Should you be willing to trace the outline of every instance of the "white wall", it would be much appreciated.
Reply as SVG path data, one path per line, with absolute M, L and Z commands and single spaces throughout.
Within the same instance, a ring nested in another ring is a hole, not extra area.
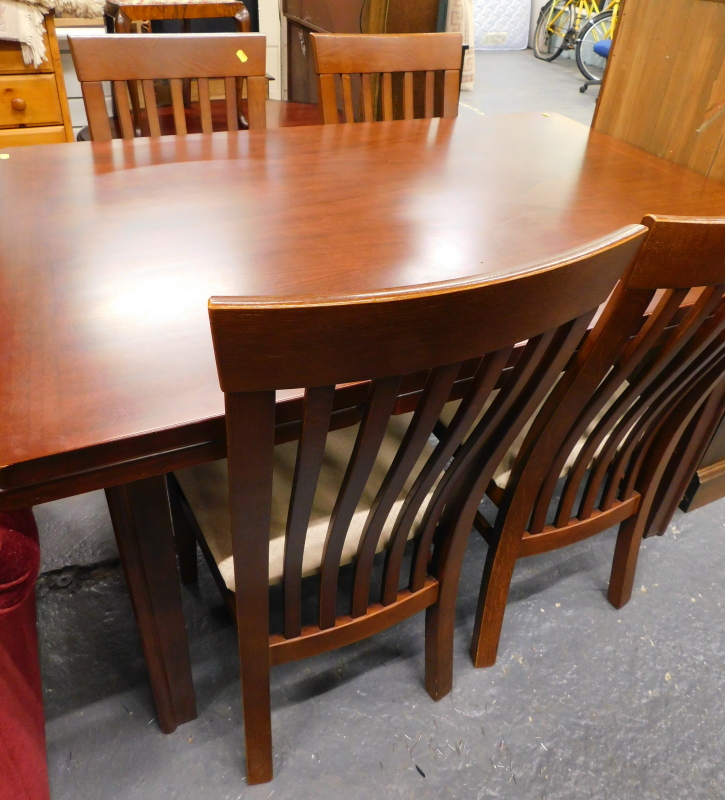
M 266 34 L 267 40 L 267 73 L 275 78 L 269 84 L 269 95 L 271 99 L 279 100 L 283 99 L 282 72 L 282 46 L 281 37 L 282 17 L 280 9 L 279 0 L 258 0 L 260 32 Z

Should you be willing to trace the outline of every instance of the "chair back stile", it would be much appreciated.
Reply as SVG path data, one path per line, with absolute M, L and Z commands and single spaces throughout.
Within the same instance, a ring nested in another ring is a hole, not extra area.
M 472 648 L 475 662 L 482 667 L 494 663 L 511 572 L 516 558 L 560 548 L 621 523 L 608 599 L 618 608 L 630 598 L 639 542 L 644 534 L 664 532 L 677 503 L 671 496 L 685 481 L 682 465 L 674 455 L 684 447 L 683 438 L 722 379 L 725 358 L 725 220 L 653 217 L 643 220 L 650 232 L 639 256 L 618 287 L 590 334 L 537 414 L 517 454 L 505 488 L 492 484 L 481 468 L 470 473 L 462 520 L 474 521 L 481 496 L 487 491 L 498 507 L 495 523 L 488 535 L 493 543 L 484 577 Z
M 77 75 L 80 81 L 92 139 L 96 141 L 111 140 L 112 131 L 103 90 L 103 81 L 111 82 L 121 135 L 125 139 L 132 139 L 138 133 L 129 103 L 137 95 L 143 98 L 150 137 L 161 136 L 161 131 L 154 80 L 169 79 L 175 132 L 178 136 L 187 134 L 185 111 L 185 84 L 191 79 L 197 79 L 202 133 L 212 133 L 212 114 L 209 79 L 224 79 L 227 130 L 239 130 L 239 102 L 242 80 L 246 81 L 249 128 L 266 128 L 266 37 L 262 34 L 186 34 L 182 36 L 171 34 L 117 34 L 105 37 L 69 36 L 70 47 Z
M 437 116 L 449 118 L 457 116 L 462 55 L 462 35 L 455 33 L 392 34 L 316 34 L 311 35 L 314 66 L 318 79 L 319 100 L 325 123 L 338 123 L 341 108 L 344 122 L 384 120 L 389 121 L 395 118 L 396 85 L 400 76 L 400 116 L 405 119 L 414 119 L 416 105 L 420 106 L 425 118 Z M 340 86 L 340 103 L 338 99 L 338 81 Z
M 426 608 L 429 616 L 426 631 L 426 689 L 437 700 L 451 690 L 452 636 L 458 577 L 467 538 L 445 514 L 476 457 L 487 452 L 493 468 L 552 385 L 579 345 L 595 312 L 640 247 L 644 228 L 632 225 L 561 259 L 498 281 L 467 280 L 365 296 L 330 298 L 210 298 L 209 313 L 220 385 L 225 394 L 232 549 L 250 782 L 270 779 L 269 665 L 307 656 L 364 638 Z M 301 597 L 305 543 L 338 385 L 363 381 L 369 386 L 358 431 L 331 512 L 319 568 L 316 623 L 303 625 Z M 284 631 L 270 635 L 268 595 L 270 531 L 273 495 L 276 390 L 306 386 L 300 436 L 287 512 L 283 578 Z M 352 590 L 341 613 L 340 572 L 348 533 L 397 406 L 405 376 L 420 372 L 429 374 L 406 431 L 369 508 L 352 560 Z M 478 363 L 453 422 L 437 440 L 431 437 L 464 363 Z M 380 589 L 374 581 L 374 556 L 387 536 Z M 402 577 L 404 547 L 411 536 L 416 538 L 409 575 Z M 507 368 L 515 343 L 529 340 L 514 368 Z M 466 435 L 484 410 L 474 442 Z

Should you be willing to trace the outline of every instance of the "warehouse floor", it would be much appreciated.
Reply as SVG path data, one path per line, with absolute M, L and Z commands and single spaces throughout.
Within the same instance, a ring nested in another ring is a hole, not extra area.
M 676 519 L 665 537 L 644 543 L 633 600 L 619 612 L 607 604 L 605 596 L 615 532 L 519 564 L 515 572 L 497 666 L 475 671 L 467 653 L 486 545 L 472 533 L 461 585 L 456 628 L 454 691 L 438 704 L 423 689 L 423 616 L 341 651 L 273 669 L 272 686 L 275 779 L 270 785 L 246 786 L 234 629 L 203 565 L 199 585 L 184 590 L 199 717 L 167 737 L 157 726 L 128 595 L 114 550 L 102 493 L 37 508 L 47 571 L 38 584 L 39 620 L 46 700 L 49 766 L 54 800 L 129 800 L 137 798 L 306 800 L 310 798 L 460 798 L 665 800 L 725 798 L 724 626 L 725 500 Z M 580 77 L 574 64 L 537 62 L 530 52 L 478 54 L 479 88 L 462 98 L 462 113 L 558 112 L 587 123 L 593 111 L 597 89 L 579 94 Z

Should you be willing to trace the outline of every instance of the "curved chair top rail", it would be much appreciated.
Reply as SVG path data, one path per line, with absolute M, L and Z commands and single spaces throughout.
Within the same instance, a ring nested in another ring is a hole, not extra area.
M 68 36 L 78 80 L 83 82 L 156 79 L 266 76 L 266 35 L 253 33 L 211 33 L 207 34 L 143 34 L 115 34 L 111 36 Z
M 209 312 L 221 389 L 226 392 L 257 391 L 343 383 L 428 369 L 433 366 L 470 359 L 544 332 L 600 306 L 641 245 L 645 228 L 633 224 L 561 258 L 531 268 L 520 274 L 494 279 L 469 279 L 357 296 L 262 298 L 211 297 Z

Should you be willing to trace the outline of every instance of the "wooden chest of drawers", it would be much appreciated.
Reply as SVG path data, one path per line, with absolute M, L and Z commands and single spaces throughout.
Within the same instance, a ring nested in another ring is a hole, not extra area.
M 46 60 L 37 67 L 24 64 L 19 44 L 0 40 L 0 148 L 29 144 L 42 144 L 73 141 L 73 135 L 53 17 L 48 15 L 45 19 L 46 31 Z

